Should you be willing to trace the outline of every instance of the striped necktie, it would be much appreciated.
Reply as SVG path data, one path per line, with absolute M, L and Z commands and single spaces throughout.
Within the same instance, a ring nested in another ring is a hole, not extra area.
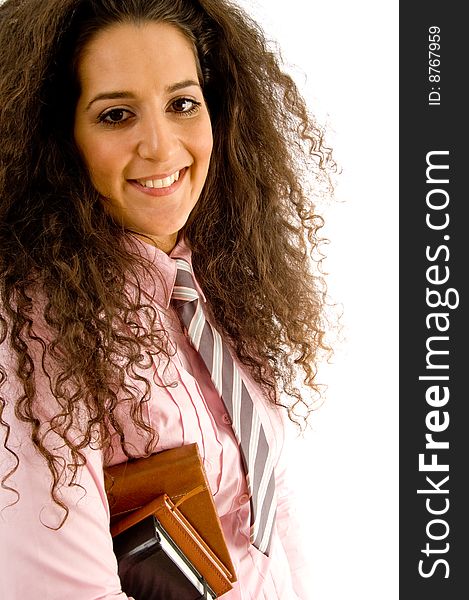
M 175 259 L 177 264 L 176 280 L 172 295 L 172 302 L 186 330 L 191 343 L 201 356 L 211 376 L 213 384 L 223 401 L 231 419 L 233 431 L 241 449 L 250 498 L 251 520 L 251 543 L 262 552 L 268 556 L 276 508 L 273 460 L 257 410 L 227 346 L 218 332 L 205 318 L 201 301 L 197 292 L 190 263 L 182 259 Z

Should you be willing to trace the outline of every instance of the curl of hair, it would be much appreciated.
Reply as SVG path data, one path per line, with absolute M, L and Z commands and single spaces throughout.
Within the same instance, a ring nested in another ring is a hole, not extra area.
M 151 360 L 170 361 L 171 345 L 141 287 L 142 274 L 157 281 L 158 274 L 132 250 L 132 235 L 112 221 L 92 184 L 73 142 L 73 114 L 80 90 L 75 68 L 82 49 L 95 33 L 115 23 L 157 21 L 172 23 L 191 39 L 196 49 L 202 86 L 212 121 L 214 145 L 210 169 L 203 192 L 183 231 L 192 252 L 195 273 L 206 295 L 217 327 L 231 340 L 238 355 L 273 403 L 285 405 L 292 420 L 298 420 L 296 409 L 301 404 L 309 411 L 311 403 L 301 395 L 300 385 L 320 394 L 315 380 L 319 355 L 330 350 L 325 341 L 325 286 L 318 258 L 312 259 L 319 247 L 322 218 L 316 214 L 313 200 L 329 190 L 329 174 L 335 166 L 322 131 L 310 115 L 292 79 L 284 73 L 261 30 L 242 10 L 225 0 L 7 0 L 0 7 L 0 157 L 0 343 L 9 343 L 14 355 L 15 377 L 21 382 L 22 393 L 17 399 L 0 396 L 0 422 L 6 431 L 5 448 L 10 430 L 5 409 L 12 406 L 17 419 L 29 425 L 32 441 L 47 462 L 52 476 L 52 497 L 67 512 L 56 490 L 63 475 L 63 461 L 44 440 L 51 431 L 63 439 L 69 451 L 73 482 L 83 458 L 82 449 L 96 443 L 110 453 L 112 435 L 117 433 L 126 456 L 133 456 L 125 441 L 124 424 L 115 409 L 123 398 L 128 402 L 131 419 L 147 438 L 147 452 L 158 435 L 145 421 L 142 410 L 149 397 L 150 384 L 136 372 Z M 39 344 L 41 362 L 57 405 L 56 413 L 45 420 L 36 388 L 37 365 L 30 347 Z M 0 387 L 8 378 L 8 368 L 0 364 Z M 2 477 L 2 486 L 10 490 L 6 481 L 16 467 Z M 79 439 L 70 434 L 82 422 Z M 313 177 L 315 188 L 308 191 L 306 182 Z M 38 319 L 45 324 L 46 335 L 37 326 Z

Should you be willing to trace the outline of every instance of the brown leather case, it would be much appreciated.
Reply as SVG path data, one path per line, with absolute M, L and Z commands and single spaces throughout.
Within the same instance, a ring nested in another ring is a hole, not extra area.
M 125 526 L 124 518 L 129 517 L 133 511 L 143 509 L 138 518 L 142 519 L 149 515 L 147 505 L 165 494 L 203 542 L 223 566 L 229 583 L 236 581 L 236 576 L 216 510 L 197 445 L 195 443 L 157 453 L 147 458 L 133 460 L 106 468 L 106 473 L 111 476 L 106 484 L 111 513 L 111 533 L 114 535 L 131 525 Z M 136 514 L 131 524 L 135 523 Z

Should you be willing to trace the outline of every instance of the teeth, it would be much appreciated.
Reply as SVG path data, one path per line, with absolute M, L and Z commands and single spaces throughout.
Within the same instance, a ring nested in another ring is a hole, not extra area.
M 168 187 L 178 180 L 180 175 L 180 171 L 177 172 L 168 177 L 164 178 L 165 179 L 145 180 L 141 179 L 137 180 L 142 186 L 149 188 L 155 188 L 159 189 L 163 188 Z

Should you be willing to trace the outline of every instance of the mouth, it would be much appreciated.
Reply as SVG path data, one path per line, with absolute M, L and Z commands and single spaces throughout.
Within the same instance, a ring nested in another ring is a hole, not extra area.
M 178 189 L 189 167 L 185 167 L 177 171 L 176 171 L 169 175 L 161 176 L 153 176 L 137 179 L 128 180 L 130 184 L 137 188 L 142 192 L 154 196 L 158 196 L 171 194 L 177 189 Z

